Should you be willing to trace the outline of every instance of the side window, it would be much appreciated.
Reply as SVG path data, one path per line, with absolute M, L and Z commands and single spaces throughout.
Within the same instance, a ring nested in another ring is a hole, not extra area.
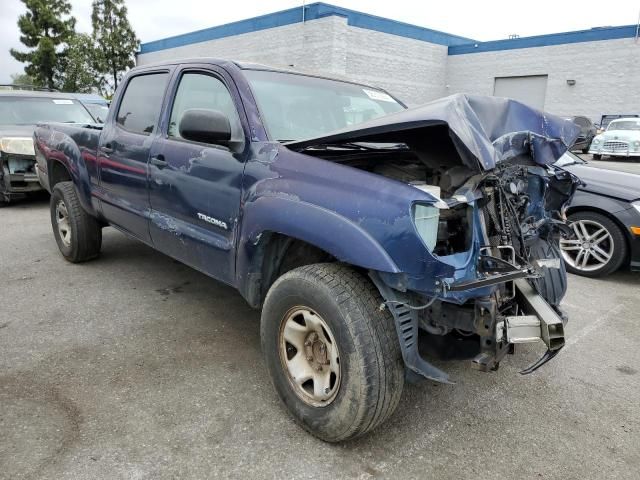
M 116 123 L 123 128 L 134 133 L 147 134 L 151 134 L 158 121 L 168 77 L 168 72 L 149 74 L 133 77 L 128 83 L 116 117 Z
M 241 123 L 231 95 L 222 81 L 215 77 L 207 74 L 191 72 L 184 74 L 180 80 L 172 108 L 168 132 L 168 137 L 181 138 L 179 131 L 179 124 L 183 114 L 186 110 L 194 108 L 216 110 L 226 115 L 230 122 L 232 134 L 232 141 L 242 141 L 243 135 Z

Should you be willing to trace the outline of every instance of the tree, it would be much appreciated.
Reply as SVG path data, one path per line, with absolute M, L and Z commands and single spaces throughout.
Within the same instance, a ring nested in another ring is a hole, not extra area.
M 18 26 L 21 32 L 20 41 L 31 50 L 24 52 L 11 49 L 10 53 L 18 62 L 26 63 L 25 72 L 34 80 L 37 85 L 54 88 L 54 75 L 60 60 L 60 56 L 57 49 L 60 45 L 68 41 L 74 32 L 75 24 L 75 18 L 70 16 L 71 6 L 68 0 L 22 0 L 28 11 L 18 18 Z
M 93 39 L 88 34 L 76 34 L 69 42 L 60 61 L 59 67 L 56 72 L 56 84 L 64 91 L 71 92 L 90 93 L 99 87 L 98 74 L 95 67 L 95 62 L 96 50 Z
M 13 85 L 24 86 L 30 86 L 35 84 L 35 80 L 25 73 L 15 73 L 10 75 L 11 80 Z
M 92 15 L 93 37 L 96 43 L 96 64 L 98 72 L 103 75 L 103 82 L 110 86 L 115 90 L 124 72 L 135 65 L 135 53 L 139 46 L 139 41 L 127 18 L 127 9 L 123 0 L 94 0 L 92 4 Z

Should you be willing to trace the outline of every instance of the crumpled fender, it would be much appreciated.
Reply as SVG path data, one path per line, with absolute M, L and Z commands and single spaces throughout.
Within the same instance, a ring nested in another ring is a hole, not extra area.
M 337 259 L 359 267 L 383 272 L 396 273 L 400 271 L 385 249 L 366 231 L 355 223 L 333 211 L 284 195 L 273 194 L 259 197 L 244 205 L 243 222 L 243 231 L 240 238 L 239 253 L 239 265 L 239 272 L 243 271 L 242 266 L 246 268 L 254 246 L 258 244 L 263 232 L 275 232 L 304 241 L 325 251 Z

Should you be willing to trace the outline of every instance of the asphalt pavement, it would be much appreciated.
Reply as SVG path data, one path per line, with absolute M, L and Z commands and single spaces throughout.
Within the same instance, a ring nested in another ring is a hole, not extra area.
M 259 313 L 249 308 L 237 292 L 107 228 L 100 258 L 82 265 L 70 265 L 60 256 L 52 235 L 46 198 L 0 209 L 0 479 L 334 478 L 545 479 L 637 479 L 640 468 L 640 337 L 638 330 L 640 275 L 622 271 L 602 281 L 571 276 L 564 306 L 571 318 L 567 328 L 568 345 L 558 357 L 529 377 L 517 373 L 544 353 L 542 345 L 519 348 L 516 355 L 507 357 L 497 372 L 480 374 L 463 361 L 445 365 L 456 385 L 423 384 L 406 387 L 398 410 L 388 423 L 364 438 L 333 446 L 311 437 L 294 424 L 279 403 L 267 375 L 259 347 Z

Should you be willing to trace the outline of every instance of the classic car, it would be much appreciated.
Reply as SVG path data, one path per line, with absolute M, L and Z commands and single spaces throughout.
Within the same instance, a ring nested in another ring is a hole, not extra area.
M 640 118 L 629 117 L 614 120 L 609 123 L 606 130 L 594 138 L 589 149 L 589 153 L 592 154 L 594 159 L 599 160 L 605 155 L 620 157 L 640 157 Z

